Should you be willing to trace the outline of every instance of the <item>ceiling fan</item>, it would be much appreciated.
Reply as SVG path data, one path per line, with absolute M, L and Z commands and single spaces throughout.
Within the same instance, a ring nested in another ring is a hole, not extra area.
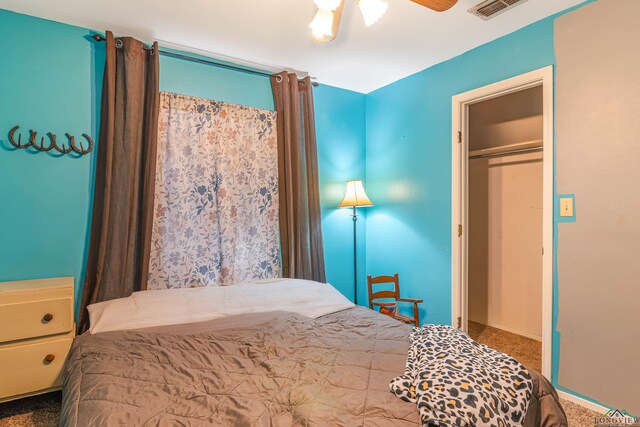
M 328 42 L 336 38 L 340 23 L 345 0 L 314 0 L 318 10 L 317 14 L 309 26 L 311 29 L 315 40 L 322 43 Z M 378 21 L 387 10 L 388 4 L 382 0 L 355 0 L 359 7 L 365 21 L 365 25 L 369 26 Z M 410 0 L 413 2 L 438 12 L 446 11 L 458 2 L 458 0 Z

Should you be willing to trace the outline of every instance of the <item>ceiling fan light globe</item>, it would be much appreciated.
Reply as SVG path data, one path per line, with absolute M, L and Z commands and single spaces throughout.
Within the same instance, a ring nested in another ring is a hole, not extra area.
M 387 3 L 381 0 L 357 0 L 358 5 L 361 12 L 363 16 L 366 26 L 370 26 L 377 22 L 386 12 L 388 7 Z
M 321 10 L 329 11 L 332 12 L 336 10 L 340 4 L 342 0 L 314 0 L 315 3 L 317 7 Z
M 309 27 L 312 31 L 313 36 L 317 39 L 321 39 L 325 37 L 333 37 L 333 25 L 334 13 L 326 10 L 320 9 L 313 20 L 310 24 Z

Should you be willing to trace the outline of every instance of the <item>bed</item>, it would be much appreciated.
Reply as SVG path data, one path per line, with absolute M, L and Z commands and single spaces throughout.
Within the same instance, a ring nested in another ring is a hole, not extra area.
M 226 295 L 235 301 L 227 314 L 204 320 L 195 308 L 174 295 L 172 303 L 159 308 L 173 312 L 161 317 L 161 325 L 147 326 L 154 323 L 150 312 L 123 318 L 121 307 L 109 313 L 91 314 L 97 328 L 76 338 L 64 370 L 61 426 L 102 426 L 121 425 L 174 426 L 290 426 L 418 426 L 420 422 L 416 405 L 398 399 L 389 389 L 389 380 L 403 373 L 407 357 L 411 327 L 363 307 L 355 307 L 331 288 L 326 315 L 317 300 L 290 292 L 288 296 L 274 290 L 272 285 L 241 291 L 245 298 Z M 528 427 L 567 425 L 554 389 L 541 375 L 533 373 L 534 390 L 524 425 Z M 194 297 L 200 307 L 207 306 L 206 298 Z M 140 301 L 128 305 L 144 312 Z M 312 295 L 323 285 L 316 284 L 309 288 Z M 283 311 L 281 305 L 290 303 L 295 300 L 290 310 Z M 191 307 L 188 316 L 179 317 L 185 307 Z

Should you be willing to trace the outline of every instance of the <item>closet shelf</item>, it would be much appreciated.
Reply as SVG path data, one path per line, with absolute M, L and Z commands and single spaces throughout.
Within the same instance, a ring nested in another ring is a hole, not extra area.
M 502 146 L 469 151 L 469 159 L 480 158 L 495 157 L 505 155 L 519 154 L 529 152 L 541 150 L 543 147 L 543 141 L 541 140 L 532 141 L 512 144 Z

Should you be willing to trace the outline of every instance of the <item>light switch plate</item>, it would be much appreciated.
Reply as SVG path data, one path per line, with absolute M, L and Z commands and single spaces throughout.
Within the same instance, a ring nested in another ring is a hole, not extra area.
M 576 217 L 577 213 L 575 199 L 575 194 L 557 194 L 554 199 L 554 219 L 559 223 L 572 223 L 576 222 Z
M 574 199 L 571 197 L 561 197 L 560 200 L 560 216 L 563 217 L 573 217 L 574 215 Z

